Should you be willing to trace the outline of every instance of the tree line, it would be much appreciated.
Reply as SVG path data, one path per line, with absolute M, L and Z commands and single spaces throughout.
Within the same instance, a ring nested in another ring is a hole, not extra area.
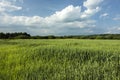
M 5 33 L 1 32 L 0 35 L 0 39 L 116 39 L 120 40 L 120 34 L 101 34 L 87 35 L 75 35 L 61 36 L 47 35 L 49 36 L 32 36 L 29 34 L 25 32 L 21 32 L 9 33 Z
M 28 39 L 32 36 L 31 35 L 25 32 L 21 32 L 9 33 L 2 33 L 1 31 L 0 35 L 0 39 Z

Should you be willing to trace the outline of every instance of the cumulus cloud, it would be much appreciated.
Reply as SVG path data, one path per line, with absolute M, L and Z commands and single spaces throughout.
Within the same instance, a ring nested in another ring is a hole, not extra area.
M 23 25 L 27 26 L 31 26 L 29 25 L 34 26 L 36 24 L 41 23 L 42 22 L 42 18 L 38 16 L 29 17 L 25 16 L 11 16 L 7 15 L 5 16 L 1 16 L 1 20 L 4 25 L 9 25 L 7 24 L 12 25 L 20 25 L 25 26 Z
M 4 25 L 9 25 L 7 24 L 12 25 L 19 25 L 32 26 L 36 26 L 40 27 L 38 26 L 49 27 L 53 26 L 57 27 L 59 23 L 60 25 L 61 23 L 61 27 L 64 26 L 62 27 L 69 26 L 79 27 L 82 28 L 87 27 L 88 24 L 95 23 L 95 22 L 94 20 L 90 20 L 86 19 L 87 20 L 83 20 L 80 18 L 81 12 L 81 7 L 79 6 L 73 7 L 75 6 L 71 5 L 69 6 L 64 9 L 60 11 L 58 11 L 54 14 L 50 16 L 44 18 L 39 16 L 34 16 L 30 17 L 24 16 L 8 16 L 10 15 L 1 16 L 1 20 Z
M 70 5 L 65 8 L 64 9 L 60 11 L 56 11 L 53 15 L 45 17 L 35 16 L 30 17 L 26 16 L 17 16 L 5 15 L 0 16 L 0 24 L 3 26 L 21 26 L 22 30 L 23 29 L 29 30 L 29 31 L 38 33 L 43 34 L 54 34 L 65 33 L 67 31 L 69 34 L 69 29 L 73 30 L 73 29 L 78 31 L 78 29 L 88 28 L 92 28 L 95 27 L 95 22 L 97 21 L 93 20 L 92 20 L 89 18 L 100 10 L 99 4 L 104 0 L 88 0 L 83 3 L 84 8 L 85 6 L 86 8 L 86 10 L 82 12 L 81 11 L 81 6 L 76 6 Z M 1 12 L 5 12 L 7 13 L 9 11 L 21 10 L 23 8 L 12 4 L 11 2 L 5 1 L 1 1 L 0 4 Z M 82 31 L 81 29 L 80 31 Z
M 81 18 L 87 18 L 93 15 L 99 11 L 100 11 L 100 9 L 99 4 L 104 0 L 88 0 L 84 2 L 83 5 L 83 6 L 87 8 L 83 13 L 81 16 Z
M 104 0 L 88 0 L 83 3 L 83 4 L 86 8 L 90 9 L 94 9 L 94 8 L 98 7 L 98 5 Z
M 70 5 L 64 9 L 60 11 L 58 11 L 54 14 L 48 17 L 46 17 L 46 19 L 51 20 L 56 22 L 60 21 L 61 22 L 73 21 L 81 19 L 79 18 L 81 14 L 81 7 L 79 6 L 74 7 L 73 5 Z

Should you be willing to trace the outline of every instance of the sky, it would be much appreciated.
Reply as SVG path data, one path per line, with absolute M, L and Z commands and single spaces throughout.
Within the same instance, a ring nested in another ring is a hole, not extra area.
M 0 32 L 26 32 L 32 35 L 81 35 L 100 34 L 109 34 L 107 33 L 114 34 L 120 34 L 120 4 L 119 6 L 120 0 L 0 0 Z

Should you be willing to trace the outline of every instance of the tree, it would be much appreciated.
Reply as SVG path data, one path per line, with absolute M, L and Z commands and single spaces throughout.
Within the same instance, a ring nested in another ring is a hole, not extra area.
M 4 33 L 0 33 L 0 39 L 4 39 L 5 38 L 5 34 Z

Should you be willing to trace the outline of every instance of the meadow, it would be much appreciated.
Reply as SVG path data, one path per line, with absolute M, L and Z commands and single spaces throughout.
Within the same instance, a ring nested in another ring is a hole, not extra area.
M 120 40 L 92 40 L 72 39 L 41 39 L 43 40 L 37 39 L 38 40 L 31 39 L 21 40 L 23 39 L 15 40 L 11 40 L 8 39 L 4 40 L 0 40 L 0 80 L 120 80 Z

